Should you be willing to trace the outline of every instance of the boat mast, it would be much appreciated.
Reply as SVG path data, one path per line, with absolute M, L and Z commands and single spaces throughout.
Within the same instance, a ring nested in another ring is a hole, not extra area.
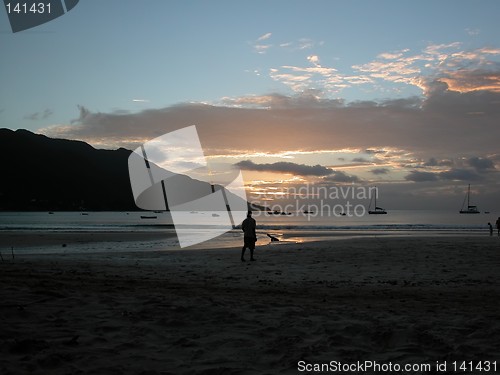
M 468 186 L 468 192 L 467 196 L 468 208 L 470 207 L 470 183 Z

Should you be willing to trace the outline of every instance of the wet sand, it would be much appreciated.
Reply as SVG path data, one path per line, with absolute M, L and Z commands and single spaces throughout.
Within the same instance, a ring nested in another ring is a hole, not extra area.
M 276 246 L 267 244 L 256 249 L 256 262 L 239 262 L 239 249 L 210 250 L 124 251 L 54 254 L 17 254 L 11 259 L 9 247 L 0 249 L 5 261 L 0 262 L 0 374 L 38 373 L 43 374 L 299 374 L 298 363 L 349 362 L 371 360 L 387 363 L 407 364 L 457 360 L 461 361 L 500 360 L 500 237 L 411 237 L 397 238 L 373 236 L 362 238 Z M 124 246 L 112 240 L 113 246 Z

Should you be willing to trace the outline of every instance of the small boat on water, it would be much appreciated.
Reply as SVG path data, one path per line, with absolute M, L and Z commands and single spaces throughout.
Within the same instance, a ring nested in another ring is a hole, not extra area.
M 478 206 L 472 205 L 470 203 L 470 183 L 468 186 L 468 189 L 462 205 L 462 209 L 458 212 L 461 214 L 479 214 L 480 212 L 477 207 Z M 464 208 L 465 204 L 465 201 L 467 201 L 467 208 Z
M 278 211 L 274 210 L 276 211 L 267 211 L 267 214 L 270 215 L 291 215 L 291 213 L 284 212 Z
M 384 208 L 380 207 L 377 206 L 377 200 L 378 190 L 377 190 L 370 201 L 370 204 L 368 210 L 368 214 L 372 215 L 375 214 L 387 214 L 387 212 Z M 371 209 L 372 201 L 374 201 L 374 208 L 372 211 Z

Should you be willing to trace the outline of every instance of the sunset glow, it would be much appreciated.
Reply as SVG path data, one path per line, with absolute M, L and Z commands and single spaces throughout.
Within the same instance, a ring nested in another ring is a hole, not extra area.
M 206 4 L 197 2 L 194 8 L 182 2 L 155 3 L 157 13 L 173 17 L 166 23 L 162 17 L 142 14 L 132 2 L 121 18 L 133 20 L 125 25 L 109 15 L 115 2 L 104 3 L 99 14 L 92 13 L 92 4 L 83 3 L 58 21 L 59 39 L 69 48 L 63 57 L 52 48 L 53 40 L 42 32 L 52 30 L 50 24 L 39 26 L 38 31 L 4 41 L 3 78 L 0 119 L 4 127 L 26 128 L 51 137 L 83 140 L 99 148 L 135 148 L 149 140 L 182 127 L 196 125 L 214 182 L 242 168 L 248 190 L 257 195 L 285 186 L 308 183 L 333 186 L 351 184 L 380 187 L 390 208 L 454 208 L 459 205 L 464 188 L 471 182 L 483 207 L 498 208 L 500 156 L 498 141 L 500 137 L 500 54 L 498 16 L 500 9 L 499 2 L 463 3 L 459 9 L 450 1 L 384 7 L 368 1 L 362 11 L 349 2 L 318 2 L 289 6 L 288 2 L 252 3 L 252 7 L 221 2 Z M 65 90 L 55 88 L 47 74 L 34 74 L 27 50 L 43 49 L 38 71 L 50 72 L 55 66 L 65 82 Z M 125 60 L 119 51 L 126 45 L 136 51 Z M 94 25 L 89 31 L 84 21 L 91 12 Z M 94 51 L 94 40 L 111 47 Z M 108 33 L 111 19 L 117 33 Z

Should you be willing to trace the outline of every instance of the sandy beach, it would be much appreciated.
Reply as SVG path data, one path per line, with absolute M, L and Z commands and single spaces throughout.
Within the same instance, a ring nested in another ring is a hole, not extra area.
M 362 238 L 283 245 L 260 244 L 256 251 L 257 262 L 239 262 L 239 249 L 209 250 L 127 251 L 27 255 L 17 251 L 13 260 L 8 247 L 2 247 L 0 313 L 0 374 L 38 374 L 291 374 L 308 373 L 298 365 L 337 362 L 376 361 L 381 364 L 432 364 L 447 361 L 449 372 L 452 361 L 500 361 L 500 237 L 406 237 L 398 238 L 371 236 Z

